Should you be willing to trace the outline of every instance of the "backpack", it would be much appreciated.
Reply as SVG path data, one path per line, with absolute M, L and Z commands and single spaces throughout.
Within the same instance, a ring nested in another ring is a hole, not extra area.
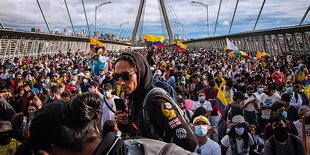
M 125 143 L 128 149 L 128 151 L 127 155 L 193 155 L 197 153 L 192 153 L 180 147 L 173 143 L 166 143 L 162 141 L 144 138 L 140 138 L 142 139 L 131 139 L 125 140 Z

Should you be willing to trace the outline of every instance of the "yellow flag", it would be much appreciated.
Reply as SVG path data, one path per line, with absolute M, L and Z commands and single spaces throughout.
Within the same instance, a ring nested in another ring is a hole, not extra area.
M 260 60 L 262 56 L 262 54 L 258 49 L 256 56 L 256 60 Z
M 100 47 L 104 47 L 104 44 L 98 40 L 92 37 L 90 37 L 90 45 L 92 45 Z

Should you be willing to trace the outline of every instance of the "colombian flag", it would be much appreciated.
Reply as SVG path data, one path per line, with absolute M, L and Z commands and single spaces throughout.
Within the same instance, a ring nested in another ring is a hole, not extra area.
M 218 89 L 217 97 L 216 98 L 216 102 L 220 108 L 218 109 L 219 111 L 222 115 L 223 117 L 224 115 L 224 109 L 227 104 L 227 102 L 223 93 L 221 89 Z
M 98 40 L 94 38 L 90 37 L 90 50 L 92 51 L 99 52 L 94 50 L 96 50 L 96 46 L 97 48 L 98 49 L 102 49 L 102 53 L 106 52 L 105 51 L 105 47 L 103 43 Z
M 185 53 L 187 49 L 187 46 L 182 43 L 179 41 L 177 41 L 176 45 L 176 49 L 181 52 Z
M 144 37 L 145 40 L 148 47 L 149 46 L 154 45 L 158 48 L 163 48 L 164 46 L 164 42 L 163 44 L 164 40 L 164 37 L 162 36 L 156 36 L 148 34 L 147 33 Z

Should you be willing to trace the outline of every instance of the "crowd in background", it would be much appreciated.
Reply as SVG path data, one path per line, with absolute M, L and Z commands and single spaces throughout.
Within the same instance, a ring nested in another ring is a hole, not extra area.
M 310 80 L 309 65 L 301 59 L 294 58 L 291 54 L 286 57 L 280 56 L 269 56 L 263 60 L 247 57 L 229 57 L 226 52 L 219 50 L 196 49 L 185 53 L 181 53 L 169 48 L 164 49 L 136 50 L 148 59 L 153 75 L 153 84 L 163 87 L 168 92 L 190 121 L 191 126 L 196 136 L 198 144 L 196 152 L 203 154 L 260 154 L 264 152 L 274 152 L 274 148 L 281 148 L 272 141 L 284 142 L 291 135 L 302 138 L 301 116 L 305 116 L 306 124 L 310 124 L 310 110 L 309 106 L 310 96 Z M 114 99 L 119 98 L 125 99 L 120 86 L 113 76 L 113 62 L 122 51 L 109 51 L 97 55 L 91 54 L 83 55 L 79 52 L 70 52 L 65 54 L 49 55 L 33 58 L 28 57 L 6 61 L 0 68 L 0 154 L 10 152 L 17 152 L 20 144 L 26 143 L 30 136 L 29 129 L 36 110 L 57 101 L 70 101 L 72 97 L 82 93 L 91 92 L 98 94 L 104 101 L 101 106 L 101 127 L 103 134 L 109 130 L 113 130 L 116 135 L 125 139 L 129 137 L 119 124 L 117 128 L 107 129 L 118 125 L 113 115 L 116 110 Z M 286 148 L 286 152 L 294 152 L 301 155 L 304 148 L 299 144 L 302 140 L 296 139 L 299 146 L 295 147 L 295 140 L 289 140 L 293 143 L 288 143 L 291 147 Z M 228 104 L 224 108 L 220 106 L 217 100 L 219 90 L 223 93 L 225 100 Z

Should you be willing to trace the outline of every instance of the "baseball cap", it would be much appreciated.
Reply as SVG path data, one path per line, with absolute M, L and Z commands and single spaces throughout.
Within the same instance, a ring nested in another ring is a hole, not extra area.
M 298 112 L 299 116 L 303 116 L 307 117 L 310 116 L 310 108 L 307 106 L 301 106 L 303 107 L 299 108 Z
M 207 118 L 201 115 L 197 117 L 193 120 L 193 124 L 196 124 L 198 122 L 203 122 L 208 124 L 209 126 L 210 124 L 210 123 Z

